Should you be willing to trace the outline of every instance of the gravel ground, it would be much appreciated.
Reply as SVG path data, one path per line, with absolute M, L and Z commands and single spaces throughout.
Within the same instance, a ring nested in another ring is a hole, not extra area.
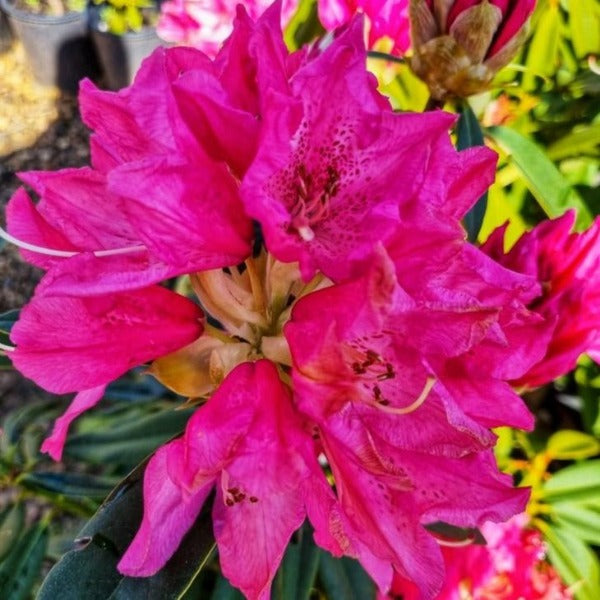
M 16 176 L 17 172 L 27 170 L 53 170 L 73 166 L 81 166 L 89 162 L 88 131 L 80 119 L 75 97 L 60 94 L 56 89 L 41 87 L 33 81 L 26 64 L 21 46 L 16 43 L 9 51 L 0 55 L 0 208 L 4 225 L 4 209 L 8 200 L 20 184 Z M 22 306 L 31 295 L 40 274 L 38 270 L 22 261 L 15 248 L 5 245 L 0 252 L 0 312 Z

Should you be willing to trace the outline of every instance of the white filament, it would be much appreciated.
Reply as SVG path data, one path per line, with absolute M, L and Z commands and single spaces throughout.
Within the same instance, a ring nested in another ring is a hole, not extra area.
M 0 227 L 0 237 L 13 244 L 25 250 L 45 255 L 66 258 L 72 257 L 87 251 L 68 251 L 42 247 L 16 238 Z M 119 248 L 91 251 L 97 257 L 102 257 L 140 252 L 147 249 L 143 244 Z
M 463 547 L 468 546 L 473 544 L 474 540 L 471 536 L 463 540 L 445 540 L 438 538 L 434 535 L 435 539 L 439 545 L 449 547 Z
M 417 409 L 424 403 L 436 382 L 435 377 L 428 377 L 421 393 L 416 400 L 406 407 L 396 407 L 386 406 L 379 403 L 372 404 L 378 409 L 389 414 L 408 414 L 415 411 Z
M 10 346 L 0 343 L 0 350 L 2 351 L 9 352 L 13 352 L 15 349 L 15 347 Z

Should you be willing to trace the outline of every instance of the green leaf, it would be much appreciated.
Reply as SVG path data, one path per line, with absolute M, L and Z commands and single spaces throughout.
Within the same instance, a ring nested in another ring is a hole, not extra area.
M 323 27 L 319 21 L 317 11 L 317 2 L 314 0 L 300 0 L 298 7 L 295 13 L 292 17 L 284 33 L 284 41 L 289 49 L 295 50 L 310 42 L 325 33 Z
M 152 577 L 142 578 L 131 578 L 121 575 L 116 568 L 118 561 L 131 542 L 140 524 L 143 511 L 143 474 L 146 461 L 134 470 L 110 495 L 82 530 L 75 542 L 78 547 L 64 555 L 49 573 L 36 599 L 38 600 L 178 600 L 184 595 L 198 574 L 210 561 L 215 546 L 209 511 L 211 502 L 207 502 L 199 518 L 184 538 L 177 551 L 161 571 Z
M 214 589 L 210 598 L 210 600 L 244 600 L 244 596 L 235 588 L 221 575 L 218 579 Z
M 600 501 L 600 460 L 588 460 L 565 468 L 554 474 L 544 485 L 542 489 L 544 498 L 547 502 L 569 501 L 596 502 Z
M 56 493 L 71 497 L 78 497 L 86 499 L 104 499 L 117 483 L 116 479 L 79 473 L 32 472 L 24 474 L 19 478 L 18 483 L 24 487 L 36 491 L 44 491 Z
M 576 599 L 581 600 L 597 600 L 597 592 L 600 587 L 600 569 L 596 555 L 584 542 L 570 532 L 558 527 L 551 527 L 546 524 L 541 529 L 547 542 L 549 558 L 565 582 L 569 585 L 576 585 Z
M 562 430 L 553 434 L 549 439 L 547 445 L 547 452 L 550 458 L 560 460 L 574 460 L 588 458 L 595 456 L 600 453 L 600 443 L 594 436 L 575 430 Z
M 65 447 L 65 453 L 71 457 L 99 464 L 111 463 L 121 465 L 129 466 L 137 464 L 161 445 L 182 431 L 194 409 L 176 410 L 168 409 L 144 417 L 131 420 L 121 426 L 117 425 L 107 431 L 99 431 L 77 434 L 70 437 Z
M 7 333 L 9 333 L 19 317 L 20 311 L 19 309 L 14 309 L 1 313 L 0 314 L 0 331 Z
M 273 585 L 272 600 L 308 600 L 314 586 L 321 552 L 314 542 L 310 525 L 306 522 L 297 534 L 297 541 L 289 544 Z
M 570 157 L 578 156 L 582 154 L 589 154 L 594 155 L 598 154 L 598 147 L 600 144 L 600 123 L 593 124 L 578 128 L 572 132 L 550 145 L 547 150 L 547 156 L 553 160 L 559 160 Z
M 571 39 L 576 53 L 579 58 L 584 57 L 589 54 L 600 54 L 600 9 L 596 0 L 569 0 L 569 22 L 571 30 Z
M 375 598 L 375 585 L 357 561 L 345 557 L 340 559 L 334 557 L 327 552 L 322 552 L 319 564 L 319 579 L 327 598 L 335 599 L 342 598 L 346 600 L 370 600 Z
M 457 145 L 458 150 L 462 150 L 476 146 L 484 146 L 483 134 L 478 119 L 467 102 L 462 102 L 459 112 L 460 116 L 456 127 Z M 464 217 L 464 224 L 467 231 L 469 241 L 475 242 L 481 229 L 487 207 L 488 195 L 486 191 Z
M 557 2 L 552 2 L 541 14 L 534 28 L 533 35 L 529 47 L 525 64 L 527 68 L 523 80 L 523 88 L 527 90 L 534 89 L 539 80 L 536 75 L 551 75 L 556 71 L 558 64 L 558 53 L 561 34 L 561 18 Z
M 539 146 L 513 129 L 506 127 L 496 126 L 488 128 L 486 132 L 512 159 L 524 178 L 530 190 L 546 214 L 553 218 L 560 216 L 569 208 L 577 208 L 577 223 L 579 227 L 586 227 L 591 223 L 592 217 L 587 207 L 553 163 L 548 158 Z
M 13 546 L 23 529 L 25 513 L 25 509 L 23 503 L 16 503 L 8 505 L 0 514 L 0 561 L 6 556 Z
M 24 600 L 29 597 L 40 571 L 45 554 L 48 538 L 47 523 L 41 522 L 26 531 L 0 565 L 0 588 L 3 600 Z
M 590 543 L 600 546 L 600 505 L 595 506 L 582 503 L 572 502 L 558 502 L 551 505 L 553 520 L 564 529 L 569 531 L 574 535 Z

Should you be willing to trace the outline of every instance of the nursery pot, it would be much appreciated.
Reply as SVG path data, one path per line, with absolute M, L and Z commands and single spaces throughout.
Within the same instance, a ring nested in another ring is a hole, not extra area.
M 100 12 L 92 7 L 90 23 L 91 34 L 108 87 L 113 90 L 120 89 L 131 84 L 143 60 L 156 48 L 165 44 L 157 35 L 154 27 L 145 27 L 137 32 L 128 32 L 121 35 L 117 35 L 101 30 Z
M 8 21 L 6 14 L 0 8 L 0 53 L 5 51 L 11 46 L 12 40 L 12 33 Z
M 7 15 L 13 30 L 22 42 L 35 79 L 45 85 L 56 85 L 64 91 L 77 92 L 79 79 L 94 75 L 96 71 L 96 61 L 88 34 L 88 11 L 66 13 L 60 16 L 36 14 L 16 8 L 10 0 L 0 0 L 0 5 Z

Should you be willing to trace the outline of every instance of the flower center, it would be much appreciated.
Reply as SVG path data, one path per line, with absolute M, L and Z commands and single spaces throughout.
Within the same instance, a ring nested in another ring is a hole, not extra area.
M 291 221 L 288 229 L 297 231 L 299 236 L 305 241 L 312 241 L 315 236 L 313 227 L 328 217 L 330 210 L 330 199 L 336 195 L 340 186 L 340 177 L 336 169 L 329 164 L 322 176 L 315 179 L 303 163 L 297 167 L 294 181 L 295 193 L 295 201 L 290 210 Z

